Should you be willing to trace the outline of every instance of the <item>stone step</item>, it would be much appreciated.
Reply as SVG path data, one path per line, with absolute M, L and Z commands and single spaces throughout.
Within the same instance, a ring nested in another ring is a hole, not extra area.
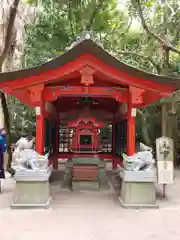
M 54 170 L 53 169 L 52 174 L 49 181 L 51 182 L 60 181 L 64 179 L 64 177 L 65 171 L 61 170 Z
M 97 181 L 72 181 L 72 189 L 73 191 L 82 190 L 99 190 L 100 188 L 99 182 Z

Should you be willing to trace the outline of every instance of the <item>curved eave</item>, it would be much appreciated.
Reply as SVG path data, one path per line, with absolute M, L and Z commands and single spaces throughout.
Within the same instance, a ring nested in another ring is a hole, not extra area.
M 131 76 L 135 77 L 138 79 L 143 79 L 143 80 L 170 86 L 174 86 L 174 88 L 180 88 L 180 79 L 173 78 L 169 78 L 144 72 L 123 63 L 119 61 L 104 50 L 97 44 L 91 40 L 84 40 L 74 47 L 55 59 L 36 67 L 28 69 L 0 74 L 0 82 L 4 82 L 16 80 L 29 78 L 31 76 L 37 76 L 65 65 L 70 62 L 87 53 L 92 55 L 101 61 L 105 64 L 119 71 L 119 72 L 126 73 Z

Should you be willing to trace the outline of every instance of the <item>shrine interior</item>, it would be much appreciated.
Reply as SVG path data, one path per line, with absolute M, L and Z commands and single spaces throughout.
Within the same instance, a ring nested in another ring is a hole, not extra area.
M 58 158 L 65 158 L 73 154 L 87 155 L 98 154 L 105 154 L 107 158 L 112 156 L 119 155 L 123 147 L 122 152 L 124 152 L 126 147 L 126 124 L 121 124 L 127 122 L 121 119 L 120 123 L 115 121 L 115 115 L 117 111 L 121 104 L 114 99 L 106 97 L 100 97 L 96 96 L 92 97 L 76 96 L 73 97 L 69 96 L 64 97 L 59 97 L 56 101 L 52 102 L 55 107 L 58 116 L 57 117 L 59 124 L 54 125 L 54 128 L 52 127 L 53 123 L 46 118 L 45 131 L 45 152 L 48 152 L 50 147 L 58 150 Z M 56 135 L 58 130 L 58 136 Z

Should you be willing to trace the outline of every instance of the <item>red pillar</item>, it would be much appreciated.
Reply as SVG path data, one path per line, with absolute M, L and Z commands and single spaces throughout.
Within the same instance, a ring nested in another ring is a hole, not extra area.
M 115 127 L 115 115 L 113 116 L 112 127 L 112 152 L 114 155 L 116 150 L 115 147 L 116 147 L 115 144 L 115 134 L 116 136 Z
M 57 120 L 56 123 L 56 149 L 57 155 L 59 152 L 59 127 L 60 123 L 58 118 Z
M 128 109 L 127 126 L 127 154 L 128 156 L 132 156 L 136 151 L 136 129 L 135 116 L 132 115 L 134 115 L 132 111 L 132 94 L 133 93 L 129 92 Z
M 113 161 L 113 169 L 117 169 L 118 165 L 117 160 L 115 154 L 116 156 L 116 150 L 115 139 L 116 133 L 115 129 L 116 131 L 115 126 L 115 122 L 113 119 L 112 128 L 112 147 Z
M 44 117 L 44 103 L 42 102 L 39 107 L 36 108 L 36 151 L 40 154 L 44 154 L 44 131 L 45 133 L 44 129 L 45 127 L 44 124 L 45 126 Z
M 60 123 L 59 118 L 59 114 L 57 113 L 56 128 L 56 155 L 53 162 L 53 167 L 54 169 L 58 169 L 58 161 L 59 147 L 59 127 Z

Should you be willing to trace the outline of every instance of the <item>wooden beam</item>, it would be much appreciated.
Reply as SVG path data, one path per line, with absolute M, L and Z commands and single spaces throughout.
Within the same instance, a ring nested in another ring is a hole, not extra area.
M 92 96 L 99 97 L 106 97 L 113 98 L 117 100 L 122 102 L 126 102 L 127 98 L 127 89 L 122 88 L 118 88 L 100 87 L 88 87 L 70 86 L 64 87 L 66 86 L 62 87 L 46 87 L 44 90 L 44 100 L 49 101 L 53 101 L 62 96 L 81 96 L 94 97 Z
M 151 91 L 147 91 L 143 94 L 143 98 L 144 106 L 146 106 L 156 101 L 161 98 L 162 98 L 162 95 Z
M 71 127 L 76 127 L 82 123 L 80 122 L 84 122 L 84 124 L 88 127 L 90 126 L 87 126 L 87 122 L 92 122 L 94 125 L 94 127 L 101 128 L 105 127 L 104 126 L 104 123 L 102 122 L 96 121 L 96 119 L 92 116 L 90 116 L 87 112 L 87 114 L 85 113 L 83 117 L 79 117 L 75 120 L 68 123 L 68 126 Z M 92 127 L 91 125 L 90 127 Z
M 133 105 L 134 104 L 143 104 L 143 96 L 142 98 L 143 93 L 147 90 L 141 88 L 133 87 L 135 86 L 131 86 L 130 85 L 129 90 L 131 94 L 131 102 L 132 100 L 131 104 Z
M 27 89 L 23 90 L 25 91 L 14 91 L 11 95 L 15 97 L 25 104 L 31 107 L 35 107 L 36 106 L 31 100 L 30 95 Z
M 81 83 L 86 86 L 88 86 L 94 84 L 93 74 L 97 71 L 96 70 L 88 66 L 85 66 L 85 67 L 79 70 L 81 74 Z
M 39 102 L 43 101 L 43 96 L 44 84 L 40 84 L 38 85 L 32 86 L 28 88 L 29 94 L 30 94 L 31 102 L 37 103 L 41 103 Z

